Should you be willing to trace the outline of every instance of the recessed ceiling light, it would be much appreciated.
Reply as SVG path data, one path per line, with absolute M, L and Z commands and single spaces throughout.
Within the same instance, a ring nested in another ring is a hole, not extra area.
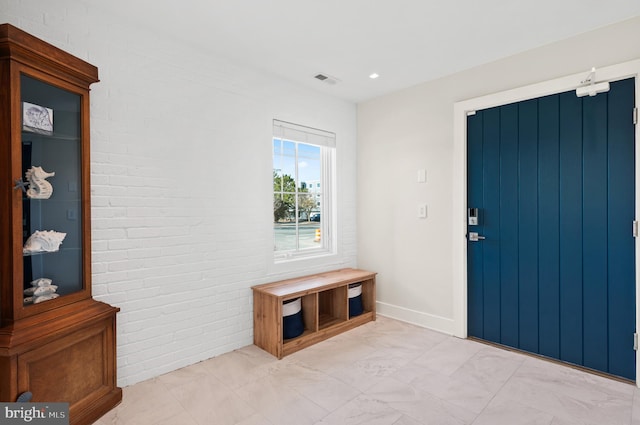
M 377 79 L 379 76 L 379 74 L 375 73 L 373 73 L 369 75 L 369 78 L 373 79 Z

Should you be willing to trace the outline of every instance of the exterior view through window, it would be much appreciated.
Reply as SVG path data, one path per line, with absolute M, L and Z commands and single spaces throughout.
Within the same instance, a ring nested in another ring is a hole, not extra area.
M 331 194 L 325 190 L 331 188 L 331 173 L 335 147 L 335 136 L 331 133 L 274 120 L 273 153 L 273 188 L 274 252 L 275 258 L 284 260 L 296 257 L 323 254 L 331 250 L 331 211 L 328 207 L 331 203 Z

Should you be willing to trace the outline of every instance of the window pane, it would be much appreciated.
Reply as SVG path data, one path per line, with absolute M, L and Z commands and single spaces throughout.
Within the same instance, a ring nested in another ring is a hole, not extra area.
M 309 193 L 309 185 L 306 180 L 318 182 L 320 178 L 320 147 L 279 139 L 274 139 L 273 143 L 274 171 L 273 169 L 274 201 L 273 207 L 274 215 L 274 245 L 276 251 L 296 251 L 302 249 L 316 248 L 316 236 L 315 229 L 319 227 L 318 223 L 310 221 L 312 212 L 317 210 L 315 196 Z
M 286 258 L 300 254 L 315 252 L 323 252 L 330 248 L 330 244 L 322 238 L 321 231 L 329 229 L 330 217 L 325 217 L 326 221 L 320 221 L 323 214 L 321 210 L 322 199 L 324 195 L 321 191 L 321 182 L 329 176 L 323 176 L 324 161 L 332 156 L 325 150 L 330 148 L 289 140 L 282 134 L 273 138 L 273 175 L 274 197 L 273 205 L 274 217 L 274 247 L 277 257 Z
M 299 229 L 299 249 L 315 249 L 321 247 L 320 222 L 311 220 L 318 214 L 314 195 L 306 193 L 298 194 L 298 203 L 300 214 L 300 218 L 298 223 Z
M 54 252 L 36 250 L 25 252 L 23 259 L 24 289 L 31 288 L 31 281 L 41 278 L 50 279 L 52 284 L 57 286 L 56 294 L 65 295 L 83 290 L 82 202 L 81 153 L 81 96 L 21 74 L 21 95 L 25 114 L 29 119 L 22 124 L 22 177 L 38 168 L 51 175 L 46 182 L 53 186 L 48 196 L 44 197 L 23 195 L 22 220 L 23 244 L 38 231 L 54 231 L 65 235 L 62 245 Z
M 290 176 L 294 178 L 296 174 L 296 143 L 290 141 L 274 139 L 274 148 L 273 163 L 274 171 L 276 171 L 280 174 Z
M 297 229 L 295 223 L 291 223 L 276 221 L 274 224 L 274 251 L 291 251 L 297 249 Z

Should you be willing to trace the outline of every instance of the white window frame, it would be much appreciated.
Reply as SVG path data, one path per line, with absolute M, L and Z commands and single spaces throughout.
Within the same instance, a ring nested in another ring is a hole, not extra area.
M 300 249 L 298 246 L 295 250 L 275 251 L 275 243 L 273 254 L 275 263 L 281 263 L 296 260 L 314 258 L 335 254 L 336 241 L 334 232 L 335 222 L 334 212 L 335 192 L 336 140 L 335 133 L 273 119 L 272 152 L 273 156 L 273 141 L 277 139 L 287 141 L 312 145 L 320 147 L 321 165 L 320 187 L 323 188 L 320 194 L 320 211 L 321 217 L 320 224 L 321 240 L 318 248 Z M 299 185 L 296 165 L 296 188 Z M 298 226 L 296 221 L 296 235 Z

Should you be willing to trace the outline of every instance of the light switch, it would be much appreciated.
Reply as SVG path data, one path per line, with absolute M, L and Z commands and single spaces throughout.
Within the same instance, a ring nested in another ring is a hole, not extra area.
M 419 169 L 417 173 L 417 179 L 418 183 L 426 183 L 426 169 Z
M 422 219 L 427 217 L 427 204 L 419 204 L 418 209 L 418 218 L 422 218 Z

